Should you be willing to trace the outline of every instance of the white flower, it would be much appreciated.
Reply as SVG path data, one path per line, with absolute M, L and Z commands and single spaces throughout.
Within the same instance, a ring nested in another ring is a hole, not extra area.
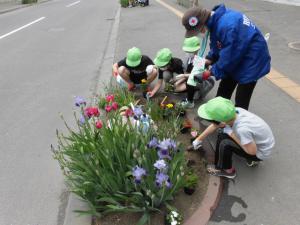
M 172 220 L 171 225 L 177 225 L 177 221 L 173 221 Z
M 175 211 L 172 211 L 173 216 L 176 218 L 178 215 L 179 214 Z

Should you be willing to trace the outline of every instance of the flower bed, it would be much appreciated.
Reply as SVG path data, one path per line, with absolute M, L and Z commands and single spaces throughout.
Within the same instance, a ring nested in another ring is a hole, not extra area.
M 72 129 L 65 123 L 68 129 L 68 134 L 57 133 L 58 141 L 58 148 L 53 148 L 54 158 L 58 161 L 65 176 L 70 190 L 83 199 L 89 204 L 90 210 L 82 213 L 89 213 L 99 218 L 110 214 L 127 213 L 137 213 L 139 220 L 135 222 L 140 225 L 149 223 L 151 215 L 164 209 L 168 211 L 177 211 L 172 204 L 175 198 L 185 185 L 185 174 L 187 170 L 187 159 L 183 144 L 176 141 L 182 127 L 183 121 L 179 114 L 183 111 L 172 103 L 161 104 L 146 101 L 144 105 L 139 105 L 134 94 L 118 88 L 111 88 L 106 96 L 97 98 L 93 105 L 87 106 L 83 98 L 77 97 L 75 104 L 79 109 L 75 117 L 78 129 Z

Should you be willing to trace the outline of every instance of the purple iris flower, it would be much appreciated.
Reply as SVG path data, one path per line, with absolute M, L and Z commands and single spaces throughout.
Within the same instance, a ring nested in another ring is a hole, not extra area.
M 164 173 L 159 172 L 159 173 L 156 174 L 156 185 L 159 187 L 163 187 L 161 186 L 166 185 L 167 188 L 170 188 L 171 187 L 171 183 L 168 175 Z
M 154 167 L 159 170 L 162 171 L 166 171 L 168 167 L 166 163 L 162 158 L 161 160 L 157 160 L 154 164 Z
M 147 145 L 148 148 L 156 148 L 158 145 L 158 139 L 155 137 L 153 137 L 149 142 Z
M 80 107 L 82 105 L 86 105 L 86 102 L 84 98 L 79 96 L 76 96 L 75 99 L 75 106 Z
M 135 116 L 140 117 L 142 114 L 143 116 L 143 112 L 141 108 L 141 107 L 134 107 L 133 111 Z
M 171 159 L 170 155 L 169 154 L 169 150 L 167 149 L 159 149 L 157 153 L 160 160 L 161 159 Z
M 173 148 L 172 149 L 176 148 L 176 142 L 173 140 L 169 139 L 165 139 L 159 143 L 158 147 L 161 149 L 169 149 Z
M 132 175 L 134 176 L 135 180 L 135 181 L 137 184 L 141 183 L 141 181 L 142 177 L 146 175 L 146 173 L 145 169 L 141 168 L 143 167 L 135 166 L 132 170 Z
M 86 120 L 85 116 L 84 115 L 80 115 L 79 120 L 79 124 L 81 125 L 85 124 Z
M 169 147 L 174 150 L 177 148 L 177 144 L 175 140 L 170 139 L 170 146 Z

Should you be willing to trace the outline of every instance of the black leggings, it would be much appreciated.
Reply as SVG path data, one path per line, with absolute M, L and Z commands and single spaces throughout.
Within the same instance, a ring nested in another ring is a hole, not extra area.
M 186 84 L 187 88 L 187 99 L 189 102 L 193 102 L 194 100 L 194 95 L 197 90 L 198 90 L 196 86 L 193 86 Z
M 232 167 L 232 153 L 236 153 L 235 154 L 248 160 L 255 161 L 261 161 L 260 159 L 255 156 L 257 155 L 250 155 L 243 150 L 230 136 L 220 131 L 218 134 L 216 149 L 215 156 L 215 165 L 217 169 L 231 169 Z
M 245 84 L 239 84 L 234 80 L 233 80 L 229 78 L 225 79 L 221 79 L 216 96 L 220 96 L 229 99 L 231 99 L 231 97 L 235 88 L 237 87 L 235 99 L 235 105 L 236 107 L 240 107 L 245 109 L 248 110 L 252 94 L 257 82 L 256 81 Z

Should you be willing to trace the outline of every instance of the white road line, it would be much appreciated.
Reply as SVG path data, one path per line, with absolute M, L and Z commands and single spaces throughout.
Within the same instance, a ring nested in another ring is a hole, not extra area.
M 75 5 L 81 2 L 79 1 L 75 1 L 77 2 L 74 2 L 68 5 L 66 5 L 66 7 L 70 7 Z
M 25 25 L 10 32 L 1 36 L 0 35 L 0 39 L 2 39 L 10 35 L 19 31 L 32 25 L 46 18 L 47 17 L 42 17 L 29 23 Z

